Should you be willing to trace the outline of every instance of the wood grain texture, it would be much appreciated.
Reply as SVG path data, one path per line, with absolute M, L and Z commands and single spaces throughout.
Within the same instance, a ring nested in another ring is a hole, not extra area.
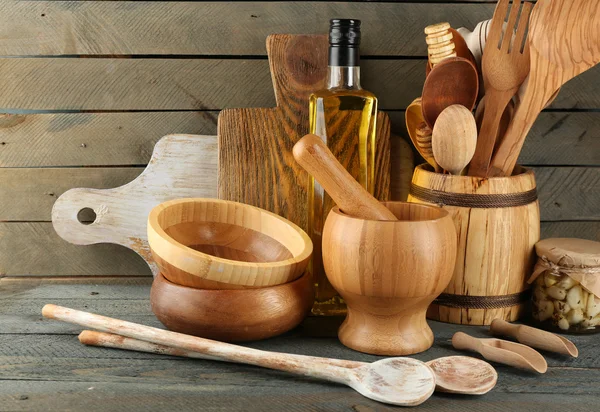
M 217 141 L 215 136 L 191 135 L 169 135 L 162 138 L 156 145 L 149 163 L 142 173 L 132 181 L 116 188 L 106 189 L 75 188 L 68 191 L 57 199 L 52 208 L 52 220 L 54 229 L 64 240 L 77 245 L 90 245 L 100 243 L 112 243 L 122 245 L 136 251 L 148 264 L 155 276 L 158 272 L 158 267 L 151 257 L 148 241 L 147 223 L 148 215 L 153 208 L 163 202 L 177 198 L 196 197 L 215 198 L 216 194 Z M 92 218 L 87 222 L 82 221 L 80 214 L 86 211 L 90 212 Z
M 199 111 L 197 112 L 151 112 L 129 113 L 79 113 L 0 115 L 0 167 L 76 166 L 135 165 L 143 165 L 147 164 L 157 141 L 166 135 L 174 133 L 183 134 L 216 135 L 217 111 Z
M 233 107 L 271 107 L 275 104 L 266 60 L 244 59 L 172 59 L 158 58 L 124 59 L 104 58 L 98 59 L 60 58 L 1 58 L 0 63 L 0 88 L 5 91 L 0 96 L 0 107 L 13 109 L 58 110 L 192 110 L 219 109 Z M 391 110 L 404 109 L 417 97 L 421 95 L 425 74 L 423 68 L 425 60 L 384 60 L 370 59 L 361 61 L 363 86 L 379 97 L 379 110 Z M 565 109 L 583 109 L 600 107 L 600 84 L 597 80 L 600 69 L 595 68 L 574 79 L 565 86 L 551 107 Z
M 292 147 L 309 130 L 308 102 L 311 92 L 324 88 L 327 71 L 327 38 L 323 36 L 301 36 L 275 35 L 269 37 L 267 42 L 274 89 L 278 107 L 270 109 L 227 109 L 220 112 L 218 125 L 219 145 L 219 198 L 250 204 L 281 215 L 306 230 L 308 214 L 306 209 L 307 201 L 308 175 L 292 156 Z M 375 197 L 386 200 L 389 196 L 389 119 L 385 113 L 379 112 L 377 122 L 378 126 L 376 156 L 379 166 L 375 189 Z
M 534 263 L 534 245 L 540 238 L 540 220 L 539 201 L 520 206 L 500 208 L 479 208 L 463 206 L 445 205 L 444 209 L 450 213 L 455 225 L 458 242 L 458 251 L 453 278 L 444 293 L 455 295 L 474 296 L 496 296 L 520 293 L 529 288 L 526 282 Z M 536 181 L 532 171 L 525 171 L 510 178 L 496 179 L 486 179 L 468 176 L 453 176 L 434 173 L 420 166 L 415 169 L 412 182 L 418 187 L 450 193 L 467 194 L 494 194 L 523 193 L 536 188 Z M 428 318 L 459 324 L 488 325 L 496 318 L 515 321 L 524 315 L 525 304 L 520 304 L 491 309 L 459 308 L 434 304 L 428 310 Z M 408 197 L 409 202 L 429 204 L 413 194 Z
M 343 214 L 337 206 L 329 214 L 323 230 L 323 262 L 328 280 L 348 305 L 348 314 L 338 333 L 341 343 L 355 350 L 378 355 L 401 356 L 422 352 L 432 346 L 434 337 L 425 319 L 427 307 L 446 287 L 452 276 L 456 255 L 456 235 L 450 214 L 440 208 L 414 204 L 389 202 L 383 204 L 397 217 L 398 221 L 380 221 L 359 219 Z
M 113 187 L 130 181 L 141 172 L 142 168 L 138 167 L 124 168 L 87 168 L 16 168 L 0 169 L 0 182 L 7 182 L 0 185 L 0 221 L 50 221 L 51 208 L 57 197 L 65 190 L 75 187 Z M 584 220 L 595 221 L 600 220 L 597 210 L 600 205 L 600 197 L 595 189 L 600 183 L 600 167 L 533 167 L 536 177 L 540 201 L 541 217 L 543 221 L 569 221 Z M 412 177 L 413 170 L 408 161 L 402 159 L 403 154 L 410 157 L 412 153 L 404 140 L 392 140 L 392 145 L 396 147 L 392 164 L 391 195 L 394 200 L 406 200 L 407 190 L 407 183 Z
M 0 8 L 0 55 L 133 55 L 137 54 L 198 55 L 265 55 L 264 40 L 271 33 L 324 34 L 328 30 L 327 21 L 332 18 L 355 18 L 359 16 L 363 23 L 363 41 L 361 45 L 362 55 L 426 55 L 426 48 L 422 38 L 422 28 L 434 21 L 450 20 L 454 27 L 474 27 L 476 23 L 490 17 L 494 6 L 477 4 L 466 7 L 459 4 L 442 4 L 432 7 L 426 4 L 353 2 L 336 4 L 324 2 L 244 2 L 237 4 L 214 2 L 185 3 L 140 1 L 125 3 L 97 1 L 83 2 L 23 1 L 3 3 Z
M 231 342 L 238 342 L 268 339 L 286 332 L 299 325 L 309 312 L 314 300 L 312 276 L 307 272 L 298 279 L 284 284 L 256 289 L 228 290 L 211 290 L 195 289 L 170 283 L 160 272 L 153 282 L 150 298 L 153 313 L 169 330 L 215 340 Z

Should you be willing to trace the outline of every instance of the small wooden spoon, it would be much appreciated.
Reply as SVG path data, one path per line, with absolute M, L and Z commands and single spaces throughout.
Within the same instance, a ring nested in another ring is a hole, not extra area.
M 474 117 L 469 109 L 460 105 L 452 105 L 445 109 L 439 116 L 433 129 L 432 140 L 432 144 L 433 154 L 436 161 L 442 168 L 454 175 L 460 175 L 462 171 L 469 163 L 474 155 L 477 142 L 477 126 Z
M 435 160 L 433 153 L 432 144 L 432 131 L 426 123 L 422 121 L 417 128 L 416 132 L 416 136 L 414 144 L 417 149 L 426 162 L 431 165 L 436 172 L 440 172 L 443 170 L 441 168 Z
M 354 217 L 365 219 L 385 221 L 397 221 L 396 216 L 362 187 L 339 162 L 318 136 L 310 134 L 305 136 L 294 145 L 293 154 L 296 161 L 311 175 L 318 181 L 344 213 Z
M 480 353 L 485 359 L 507 365 L 522 369 L 543 373 L 547 372 L 547 364 L 544 358 L 540 353 L 529 347 L 521 344 L 503 340 L 491 338 L 487 339 L 477 339 L 462 332 L 458 332 L 453 335 L 452 342 L 453 347 L 459 350 L 471 350 Z
M 490 330 L 493 334 L 514 337 L 521 343 L 531 347 L 554 352 L 574 357 L 578 357 L 578 349 L 571 341 L 561 336 L 539 329 L 524 325 L 517 325 L 509 323 L 501 319 L 496 319 L 491 322 Z
M 473 110 L 478 96 L 479 88 L 479 79 L 478 72 L 474 64 L 467 59 L 459 57 L 453 57 L 445 59 L 436 65 L 426 79 L 424 84 L 421 105 L 422 103 L 423 116 L 429 127 L 433 128 L 438 117 L 443 110 L 452 105 L 458 104 L 464 106 L 469 110 Z
M 436 391 L 450 393 L 473 395 L 481 395 L 490 391 L 495 385 L 497 381 L 497 372 L 489 363 L 472 357 L 462 356 L 448 356 L 425 362 L 434 372 L 436 380 Z M 85 330 L 79 334 L 79 341 L 83 344 L 87 345 L 120 349 L 208 360 L 222 361 L 222 359 L 191 351 L 188 351 L 108 333 Z M 301 355 L 291 355 L 299 361 L 317 362 L 326 365 L 331 365 L 346 368 L 355 368 L 367 365 L 367 363 L 347 360 L 321 358 Z
M 44 317 L 63 321 L 106 332 L 204 354 L 232 362 L 248 364 L 307 376 L 347 385 L 366 397 L 380 402 L 405 406 L 419 405 L 429 398 L 435 390 L 435 377 L 430 367 L 418 360 L 407 358 L 394 358 L 386 359 L 351 369 L 311 362 L 300 362 L 295 358 L 287 354 L 263 351 L 191 336 L 62 307 L 50 304 L 44 306 L 42 313 Z
M 452 35 L 452 40 L 455 46 L 455 53 L 457 57 L 461 57 L 467 59 L 473 63 L 476 68 L 478 67 L 478 63 L 462 35 L 456 30 L 452 28 L 449 28 L 449 31 Z M 426 76 L 428 76 L 433 66 L 428 59 L 428 63 L 426 67 Z

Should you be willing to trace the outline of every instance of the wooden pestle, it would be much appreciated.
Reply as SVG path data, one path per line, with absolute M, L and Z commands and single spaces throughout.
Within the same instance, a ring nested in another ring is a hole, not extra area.
M 293 148 L 293 155 L 296 161 L 311 175 L 316 179 L 344 213 L 350 216 L 369 220 L 388 221 L 397 221 L 396 216 L 362 187 L 339 162 L 318 136 L 312 134 L 308 134 L 298 141 Z

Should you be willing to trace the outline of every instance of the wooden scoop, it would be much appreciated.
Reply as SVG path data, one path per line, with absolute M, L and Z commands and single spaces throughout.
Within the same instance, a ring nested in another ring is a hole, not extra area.
M 527 135 L 541 111 L 559 88 L 572 78 L 584 72 L 600 62 L 600 0 L 545 0 L 536 2 L 531 16 L 528 36 L 530 48 L 530 73 L 527 87 L 505 136 L 499 145 L 492 159 L 489 176 L 511 176 Z
M 453 105 L 443 110 L 439 116 L 433 129 L 432 140 L 432 144 L 433 154 L 436 161 L 442 168 L 454 175 L 460 175 L 462 171 L 469 163 L 474 155 L 477 143 L 477 127 L 475 119 L 470 110 L 463 106 L 459 105 Z
M 550 351 L 574 357 L 578 357 L 578 349 L 571 341 L 561 336 L 539 329 L 524 325 L 517 325 L 509 323 L 501 319 L 496 319 L 491 323 L 490 330 L 493 334 L 508 336 L 515 338 L 521 343 L 538 349 Z
M 477 69 L 472 62 L 467 59 L 459 57 L 452 57 L 445 59 L 436 65 L 426 79 L 424 84 L 421 105 L 422 103 L 423 116 L 428 125 L 433 128 L 438 117 L 443 110 L 452 105 L 458 104 L 464 106 L 469 110 L 473 110 L 478 96 L 479 88 L 479 78 Z
M 431 130 L 426 124 L 422 113 L 421 98 L 417 98 L 409 105 L 405 113 L 405 119 L 407 131 L 414 146 L 424 160 L 432 166 L 436 171 L 440 171 L 439 165 L 435 162 L 431 148 Z M 424 136 L 426 136 L 429 143 L 428 147 L 422 144 Z
M 473 395 L 481 395 L 490 391 L 495 385 L 497 381 L 497 374 L 495 370 L 489 363 L 472 357 L 462 356 L 448 356 L 425 362 L 434 372 L 436 380 L 436 391 L 450 393 Z M 88 345 L 168 355 L 199 359 L 221 361 L 222 359 L 191 351 L 188 351 L 108 333 L 85 330 L 79 335 L 79 342 Z M 321 358 L 301 355 L 289 355 L 301 362 L 313 362 L 347 368 L 355 368 L 367 365 L 367 363 L 347 360 Z
M 309 134 L 300 139 L 294 146 L 293 155 L 296 161 L 311 175 L 316 179 L 344 213 L 351 216 L 369 220 L 390 221 L 397 221 L 396 216 L 362 187 L 339 162 L 318 136 Z
M 453 335 L 452 342 L 454 348 L 460 350 L 471 350 L 480 353 L 484 358 L 488 360 L 522 369 L 542 373 L 547 372 L 547 364 L 543 356 L 533 349 L 527 346 L 517 343 L 493 338 L 487 339 L 481 339 L 475 338 L 462 332 L 458 332 Z
M 347 385 L 366 397 L 380 402 L 405 406 L 419 405 L 429 398 L 435 389 L 435 377 L 432 370 L 423 362 L 408 358 L 389 358 L 351 369 L 307 361 L 299 361 L 292 355 L 258 350 L 191 336 L 66 308 L 49 304 L 44 306 L 42 313 L 44 317 L 69 322 L 104 332 L 113 333 L 136 339 L 196 352 L 232 362 L 248 364 L 292 373 Z

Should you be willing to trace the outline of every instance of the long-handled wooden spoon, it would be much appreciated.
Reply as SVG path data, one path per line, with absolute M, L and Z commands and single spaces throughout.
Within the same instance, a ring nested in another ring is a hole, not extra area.
M 521 343 L 531 347 L 554 352 L 574 357 L 578 357 L 578 349 L 571 341 L 561 336 L 539 329 L 524 325 L 517 325 L 509 323 L 501 319 L 494 319 L 490 326 L 490 331 L 494 334 L 508 336 L 515 338 Z
M 528 84 L 507 132 L 494 155 L 491 164 L 489 176 L 511 176 L 526 137 L 539 114 L 553 95 L 561 86 L 574 77 L 584 72 L 600 62 L 600 0 L 545 0 L 537 2 L 531 16 L 529 33 L 530 57 L 530 74 Z
M 204 354 L 233 362 L 254 365 L 316 378 L 347 385 L 366 397 L 380 402 L 406 406 L 419 405 L 429 398 L 435 389 L 435 377 L 432 370 L 425 363 L 409 358 L 395 358 L 385 359 L 356 368 L 351 369 L 299 360 L 286 354 L 263 351 L 219 342 L 155 328 L 49 304 L 44 306 L 42 313 L 44 317 L 63 321 L 106 332 Z
M 432 140 L 432 144 L 433 154 L 436 161 L 442 168 L 454 175 L 460 175 L 462 171 L 470 162 L 474 154 L 477 142 L 477 128 L 474 116 L 469 109 L 460 105 L 452 105 L 444 110 L 439 116 L 433 129 Z
M 475 338 L 462 332 L 458 332 L 453 335 L 452 344 L 455 349 L 462 350 L 470 350 L 480 353 L 484 358 L 488 360 L 522 369 L 543 373 L 547 372 L 547 363 L 542 355 L 530 347 L 517 343 L 493 338 L 485 339 Z
M 522 46 L 526 35 L 532 4 L 525 1 L 521 10 L 520 3 L 514 2 L 510 11 L 509 19 L 502 38 L 504 21 L 509 5 L 509 0 L 500 0 L 497 5 L 491 25 L 487 46 L 483 55 L 482 67 L 485 89 L 486 103 L 482 125 L 480 129 L 475 154 L 470 164 L 468 174 L 471 176 L 486 177 L 492 156 L 501 119 L 507 105 L 517 93 L 521 85 L 529 74 L 530 64 L 529 45 Z M 517 29 L 514 38 L 515 25 Z M 501 40 L 501 45 L 497 46 Z
M 425 363 L 433 370 L 436 380 L 436 391 L 472 395 L 481 395 L 490 391 L 495 385 L 497 381 L 497 374 L 495 370 L 489 363 L 472 357 L 462 356 L 449 356 L 432 360 Z M 205 355 L 197 352 L 183 350 L 108 333 L 85 330 L 79 334 L 79 342 L 88 345 L 168 355 L 200 359 L 221 361 L 222 359 Z M 355 368 L 367 365 L 367 363 L 355 361 L 314 357 L 301 355 L 290 355 L 301 361 L 316 362 L 346 368 Z
M 293 154 L 296 161 L 311 175 L 316 179 L 344 213 L 351 216 L 366 219 L 385 221 L 397 221 L 396 216 L 361 186 L 339 162 L 318 136 L 309 134 L 305 136 L 294 145 Z

